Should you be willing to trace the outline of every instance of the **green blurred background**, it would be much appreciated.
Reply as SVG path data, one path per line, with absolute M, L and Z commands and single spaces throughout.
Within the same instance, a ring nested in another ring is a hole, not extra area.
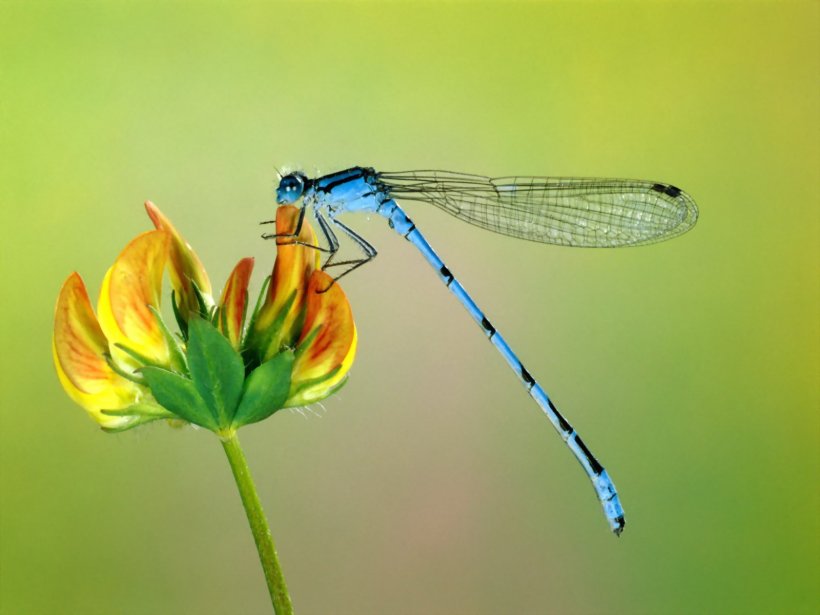
M 674 182 L 697 198 L 702 216 L 694 231 L 669 243 L 626 250 L 574 250 L 519 242 L 470 227 L 430 207 L 410 203 L 407 210 L 606 465 L 621 491 L 629 522 L 620 541 L 610 534 L 586 477 L 514 377 L 422 259 L 380 220 L 346 219 L 381 250 L 377 261 L 343 281 L 358 322 L 360 350 L 348 387 L 306 418 L 289 411 L 241 432 L 297 608 L 300 613 L 685 613 L 818 612 L 820 567 L 818 187 L 820 164 L 820 10 L 817 3 L 354 4 L 2 2 L 0 10 L 0 177 L 4 213 L 0 459 L 0 612 L 110 614 L 266 613 L 270 609 L 252 541 L 221 447 L 208 432 L 154 426 L 117 436 L 103 434 L 60 390 L 49 355 L 52 309 L 62 279 L 77 269 L 95 297 L 104 272 L 130 237 L 150 226 L 141 202 L 150 197 L 172 218 L 198 251 L 218 287 L 240 256 L 257 257 L 256 288 L 272 261 L 272 245 L 259 239 L 258 221 L 273 217 L 274 164 L 325 173 L 361 163 L 385 170 L 440 168 L 478 173 L 634 177 Z

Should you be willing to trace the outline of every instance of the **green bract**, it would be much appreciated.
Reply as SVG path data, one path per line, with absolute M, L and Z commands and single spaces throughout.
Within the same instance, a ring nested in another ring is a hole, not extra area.
M 246 378 L 244 365 L 241 356 L 210 322 L 200 318 L 193 318 L 188 321 L 188 363 L 190 376 L 157 367 L 146 367 L 141 370 L 153 395 L 159 404 L 180 418 L 213 431 L 223 431 L 237 428 L 266 418 L 282 407 L 290 391 L 293 356 L 292 351 L 284 351 L 255 369 Z M 154 415 L 154 418 L 167 418 L 167 415 Z

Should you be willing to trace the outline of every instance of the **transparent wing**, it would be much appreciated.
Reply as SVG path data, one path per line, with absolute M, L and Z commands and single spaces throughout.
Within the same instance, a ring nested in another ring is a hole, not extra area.
M 382 188 L 397 200 L 417 200 L 431 203 L 460 219 L 491 231 L 533 241 L 552 244 L 588 247 L 610 247 L 640 245 L 664 240 L 686 232 L 695 224 L 698 216 L 697 206 L 689 195 L 672 185 L 650 181 L 589 178 L 506 177 L 494 178 L 444 171 L 418 171 L 378 173 L 378 180 Z

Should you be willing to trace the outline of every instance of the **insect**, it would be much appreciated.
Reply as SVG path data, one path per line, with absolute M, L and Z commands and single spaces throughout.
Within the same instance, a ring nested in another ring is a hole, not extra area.
M 606 471 L 539 384 L 399 205 L 396 200 L 428 202 L 461 220 L 491 231 L 536 242 L 579 247 L 613 247 L 643 245 L 672 238 L 689 230 L 697 221 L 698 209 L 691 197 L 673 185 L 649 181 L 614 179 L 526 177 L 518 176 L 492 178 L 476 175 L 444 171 L 378 172 L 372 168 L 355 167 L 314 179 L 296 171 L 281 178 L 275 195 L 278 204 L 292 204 L 302 198 L 302 208 L 295 233 L 287 236 L 267 234 L 266 238 L 291 238 L 295 243 L 307 209 L 312 208 L 328 247 L 312 246 L 329 254 L 324 267 L 347 266 L 336 280 L 376 257 L 377 251 L 372 245 L 338 219 L 339 214 L 359 212 L 376 213 L 386 218 L 390 227 L 414 245 L 437 273 L 441 280 L 462 304 L 515 373 L 524 387 L 550 421 L 580 463 L 593 485 L 612 531 L 619 536 L 625 525 L 624 513 L 614 484 Z M 334 262 L 339 246 L 337 231 L 352 239 L 362 252 L 362 258 Z

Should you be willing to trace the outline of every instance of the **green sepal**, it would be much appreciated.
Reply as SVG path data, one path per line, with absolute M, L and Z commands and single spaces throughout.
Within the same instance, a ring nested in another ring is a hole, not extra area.
M 270 325 L 262 332 L 256 331 L 254 327 L 257 314 L 254 314 L 246 336 L 245 347 L 243 354 L 249 369 L 254 369 L 267 359 L 265 355 L 270 351 L 271 341 L 274 336 L 279 334 L 283 326 L 284 322 L 296 299 L 296 291 L 294 290 L 285 302 Z M 278 354 L 283 348 L 282 347 L 273 349 L 273 354 Z M 294 323 L 294 329 L 301 329 L 301 323 Z
M 258 350 L 258 346 L 255 342 L 253 334 L 254 334 L 255 324 L 259 313 L 264 303 L 271 280 L 273 276 L 267 276 L 263 282 L 262 287 L 257 297 L 257 299 L 248 321 L 241 352 L 246 366 L 246 370 L 251 370 L 259 366 L 261 362 Z
M 116 373 L 122 377 L 141 386 L 146 386 L 145 379 L 139 374 L 134 372 L 130 372 L 120 367 L 113 359 L 110 353 L 106 352 L 103 355 L 107 365 Z
M 313 403 L 324 399 L 341 388 L 341 386 L 345 383 L 347 378 L 343 378 L 340 382 L 324 391 L 322 395 L 312 399 L 300 399 L 302 395 L 305 391 L 334 377 L 342 367 L 338 366 L 323 376 L 301 382 L 289 395 L 290 399 L 295 400 L 295 403 L 288 404 L 288 407 L 296 407 Z
M 170 412 L 161 406 L 147 403 L 137 403 L 123 409 L 115 410 L 101 410 L 101 413 L 110 416 L 120 416 L 133 418 L 128 423 L 115 427 L 110 427 L 102 426 L 103 431 L 110 433 L 117 433 L 126 431 L 145 424 L 151 422 L 162 419 L 177 419 L 176 415 Z
M 174 316 L 183 339 L 187 341 L 188 335 L 188 330 L 187 321 L 183 317 L 179 309 L 177 302 L 177 296 L 175 290 L 171 290 L 171 304 Z
M 183 339 L 187 340 L 189 335 L 188 326 L 189 321 L 198 316 L 202 318 L 209 319 L 212 315 L 210 312 L 205 296 L 194 280 L 188 278 L 197 306 L 197 310 L 192 310 L 186 305 L 184 315 L 178 300 L 179 295 L 172 289 L 172 299 L 171 303 L 175 319 L 182 335 Z
M 248 327 L 249 332 L 253 329 L 259 311 L 264 303 L 265 298 L 267 295 L 267 291 L 273 276 L 267 276 L 263 282 L 262 287 L 257 297 L 256 303 L 252 312 Z
M 230 425 L 242 394 L 245 372 L 243 360 L 227 339 L 210 322 L 198 317 L 189 319 L 188 362 L 191 378 L 200 396 L 211 411 L 218 425 L 223 428 Z
M 225 310 L 220 306 L 216 306 L 210 320 L 213 325 L 224 332 L 227 331 L 226 325 L 227 321 Z
M 121 350 L 136 361 L 145 366 L 160 367 L 155 361 L 136 351 L 124 344 L 120 343 L 115 343 L 112 345 Z
M 298 358 L 307 350 L 314 339 L 318 334 L 322 327 L 322 324 L 319 324 L 311 330 L 307 336 L 299 343 L 295 350 L 296 358 Z
M 252 371 L 246 380 L 240 404 L 236 411 L 233 422 L 235 428 L 263 420 L 282 408 L 289 395 L 291 383 L 291 373 L 294 361 L 294 353 L 288 349 L 281 352 Z
M 180 418 L 211 430 L 216 430 L 218 425 L 210 409 L 199 393 L 193 381 L 180 375 L 162 368 L 149 366 L 141 369 L 151 391 L 157 401 L 165 408 Z
M 209 309 L 203 293 L 194 280 L 189 278 L 199 310 L 199 316 L 204 319 L 209 319 L 212 315 Z
M 348 375 L 345 375 L 340 381 L 328 389 L 318 398 L 309 400 L 297 400 L 301 403 L 290 403 L 285 406 L 287 408 L 299 407 L 309 405 L 323 400 L 333 395 L 345 386 L 349 380 Z M 304 390 L 306 387 L 300 387 L 300 390 Z M 293 399 L 297 396 L 292 396 L 289 398 Z
M 259 351 L 260 360 L 265 360 L 265 355 L 270 349 L 271 339 L 281 331 L 285 320 L 290 312 L 296 299 L 296 292 L 294 289 L 285 302 L 270 325 L 266 328 L 265 333 L 254 340 L 254 344 Z M 300 329 L 302 326 L 294 326 L 295 329 Z M 276 349 L 274 353 L 278 353 L 280 349 Z
M 174 418 L 177 416 L 165 408 L 156 404 L 142 402 L 133 404 L 123 409 L 111 410 L 102 409 L 100 413 L 111 416 L 150 416 L 158 418 Z
M 349 375 L 347 373 L 340 381 L 327 390 L 325 394 L 322 399 L 329 397 L 335 394 L 344 387 L 347 383 L 349 379 Z
M 153 314 L 161 331 L 169 349 L 169 361 L 172 369 L 180 373 L 187 373 L 188 369 L 185 355 L 175 335 L 169 330 L 157 309 L 154 306 L 148 305 L 149 309 Z
M 133 416 L 127 423 L 121 424 L 115 427 L 113 426 L 105 426 L 101 425 L 100 429 L 106 433 L 121 433 L 132 429 L 153 421 L 158 419 L 149 418 L 145 418 L 137 416 Z

